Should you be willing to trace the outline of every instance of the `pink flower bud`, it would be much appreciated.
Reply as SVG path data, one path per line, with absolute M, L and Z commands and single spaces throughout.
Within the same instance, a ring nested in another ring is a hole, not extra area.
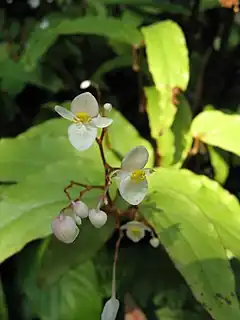
M 53 234 L 61 241 L 68 244 L 74 242 L 79 233 L 79 230 L 73 218 L 69 216 L 66 216 L 62 213 L 54 219 L 51 226 L 52 228 Z

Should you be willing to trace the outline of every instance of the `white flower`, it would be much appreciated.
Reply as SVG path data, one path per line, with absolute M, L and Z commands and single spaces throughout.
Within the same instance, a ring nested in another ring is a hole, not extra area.
M 117 314 L 119 307 L 119 300 L 114 297 L 112 297 L 105 303 L 103 311 L 101 315 L 101 320 L 115 320 L 117 316 Z
M 75 201 L 77 202 L 72 202 L 72 205 L 73 211 L 78 217 L 83 218 L 87 218 L 89 214 L 89 210 L 87 206 L 84 202 L 80 201 Z
M 74 220 L 71 216 L 65 215 L 62 213 L 52 221 L 52 225 L 51 225 L 54 235 L 61 241 L 68 244 L 74 242 L 74 241 L 77 237 L 79 233 L 79 230 Z
M 106 223 L 107 219 L 107 214 L 103 211 L 99 209 L 91 209 L 89 212 L 89 219 L 93 226 L 97 228 L 101 228 Z
M 150 244 L 153 248 L 157 248 L 158 247 L 160 243 L 158 238 L 154 237 L 152 238 L 151 238 L 149 242 Z
M 28 0 L 28 3 L 30 7 L 34 9 L 38 7 L 40 4 L 40 0 Z
M 112 123 L 112 119 L 106 117 L 102 117 L 99 113 L 99 107 L 97 101 L 91 93 L 87 92 L 82 94 L 81 94 L 74 98 L 71 104 L 71 111 L 68 110 L 60 106 L 55 106 L 55 111 L 59 114 L 64 118 L 73 122 L 68 129 L 68 134 L 70 142 L 78 151 L 83 151 L 89 148 L 94 142 L 97 136 L 97 128 L 103 128 L 107 127 Z
M 146 177 L 155 171 L 152 169 L 143 169 L 148 160 L 149 155 L 147 149 L 143 146 L 137 146 L 129 151 L 125 156 L 123 160 L 122 159 L 121 169 L 117 171 L 116 176 L 120 180 L 119 185 L 119 190 L 122 197 L 129 203 L 133 205 L 137 205 L 143 200 L 147 193 L 148 189 L 148 183 Z
M 126 236 L 135 243 L 139 242 L 145 236 L 145 232 L 147 231 L 151 232 L 151 229 L 144 224 L 140 222 L 136 221 L 131 221 L 122 226 L 121 227 L 122 230 L 126 230 Z

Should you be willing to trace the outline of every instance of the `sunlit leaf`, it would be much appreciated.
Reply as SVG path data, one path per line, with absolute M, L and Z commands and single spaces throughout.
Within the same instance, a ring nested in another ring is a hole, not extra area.
M 187 101 L 183 96 L 179 97 L 179 103 L 174 121 L 170 129 L 162 130 L 160 126 L 161 121 L 159 112 L 158 97 L 158 93 L 155 87 L 149 87 L 145 89 L 147 100 L 147 111 L 149 119 L 151 132 L 152 136 L 157 140 L 158 148 L 158 152 L 160 156 L 160 164 L 165 167 L 173 165 L 179 168 L 187 155 L 192 143 L 192 138 L 190 134 L 190 127 L 192 116 L 190 107 Z
M 139 132 L 134 128 L 132 124 L 129 123 L 127 119 L 122 116 L 118 110 L 112 110 L 110 116 L 113 120 L 113 125 L 109 127 L 108 132 L 108 139 L 105 141 L 110 143 L 111 148 L 122 158 L 130 149 L 138 145 L 142 145 L 146 147 L 149 153 L 149 160 L 148 165 L 152 166 L 153 162 L 153 150 L 149 142 L 140 136 Z M 108 145 L 106 142 L 106 147 Z
M 76 161 L 74 159 L 49 165 L 34 174 L 29 176 L 22 182 L 5 190 L 1 197 L 0 208 L 0 261 L 2 261 L 16 252 L 22 249 L 25 244 L 32 240 L 45 237 L 51 233 L 51 222 L 69 202 L 66 197 L 63 191 L 68 184 L 70 180 L 76 180 L 83 183 L 99 184 L 103 183 L 103 173 L 96 168 L 90 161 L 82 160 Z M 89 205 L 94 208 L 97 204 L 101 193 L 97 189 L 87 193 L 83 200 Z M 77 188 L 73 188 L 72 195 L 73 199 L 77 196 L 82 189 Z
M 224 184 L 228 176 L 229 172 L 229 166 L 227 162 L 224 158 L 222 154 L 214 148 L 210 146 L 208 146 L 209 154 L 211 162 L 212 167 L 213 165 L 214 173 L 214 179 L 220 183 L 220 184 Z
M 236 114 L 226 114 L 220 111 L 213 110 L 211 111 L 205 111 L 196 116 L 192 123 L 191 128 L 191 132 L 193 137 L 197 138 L 205 143 L 215 146 L 219 147 L 226 150 L 234 153 L 240 156 L 240 145 L 238 137 L 240 136 L 240 115 Z
M 143 33 L 145 41 L 149 68 L 152 75 L 156 87 L 159 93 L 159 106 L 158 113 L 160 130 L 171 127 L 176 111 L 176 106 L 174 105 L 172 100 L 173 96 L 173 89 L 178 88 L 183 91 L 186 89 L 189 79 L 189 66 L 188 53 L 185 40 L 184 35 L 180 27 L 173 21 L 168 20 L 162 22 L 156 23 L 141 29 Z
M 26 178 L 27 174 L 32 174 L 45 167 L 46 165 L 60 161 L 69 161 L 67 160 L 78 162 L 82 159 L 88 159 L 88 163 L 95 163 L 102 172 L 100 153 L 96 144 L 84 152 L 81 153 L 72 147 L 67 137 L 67 129 L 69 125 L 68 121 L 60 119 L 54 119 L 32 128 L 25 133 L 21 134 L 16 138 L 9 138 L 0 140 L 0 151 L 1 155 L 0 162 L 0 179 L 10 181 L 20 181 Z M 106 155 L 108 161 L 112 162 L 116 158 L 108 151 Z
M 203 176 L 198 176 L 186 170 L 161 169 L 158 170 L 150 179 L 151 194 L 149 198 L 149 204 L 154 204 L 157 208 L 142 211 L 146 217 L 155 228 L 163 245 L 178 269 L 184 277 L 197 300 L 201 302 L 206 310 L 216 319 L 223 320 L 229 317 L 237 320 L 240 316 L 240 311 L 235 292 L 234 278 L 224 249 L 228 248 L 234 253 L 239 252 L 238 248 L 240 229 L 240 208 L 236 199 L 225 191 L 215 182 Z M 160 208 L 164 212 L 158 212 Z

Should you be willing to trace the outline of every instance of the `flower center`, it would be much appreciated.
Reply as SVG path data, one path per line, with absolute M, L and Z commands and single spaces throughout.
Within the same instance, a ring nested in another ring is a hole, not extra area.
M 91 118 L 87 112 L 79 112 L 75 114 L 75 117 L 73 121 L 74 123 L 78 123 L 80 122 L 85 124 L 90 122 L 91 120 Z
M 141 236 L 141 230 L 138 228 L 131 228 L 131 232 L 133 235 L 133 236 L 137 237 L 137 238 Z
M 135 170 L 135 171 L 131 173 L 131 180 L 135 182 L 136 183 L 138 183 L 142 181 L 146 178 L 146 174 L 145 174 L 144 170 Z

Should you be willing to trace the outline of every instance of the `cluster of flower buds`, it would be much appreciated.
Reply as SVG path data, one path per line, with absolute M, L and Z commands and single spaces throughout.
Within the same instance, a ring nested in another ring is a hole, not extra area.
M 79 233 L 79 227 L 82 223 L 82 219 L 88 218 L 91 223 L 95 228 L 99 228 L 106 224 L 107 218 L 107 214 L 103 211 L 97 208 L 89 210 L 88 206 L 82 201 L 72 202 L 71 208 L 66 209 L 61 212 L 59 216 L 54 219 L 52 223 L 52 228 L 53 232 L 57 238 L 61 241 L 65 243 L 72 243 L 77 237 Z

